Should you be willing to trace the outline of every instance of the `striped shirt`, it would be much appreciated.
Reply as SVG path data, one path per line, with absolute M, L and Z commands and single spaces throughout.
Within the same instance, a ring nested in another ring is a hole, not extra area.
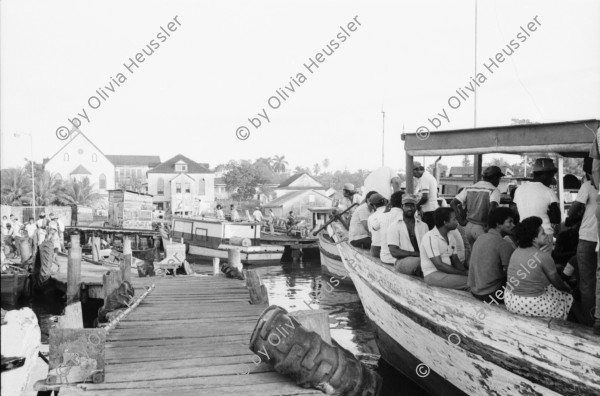
M 436 226 L 423 236 L 421 243 L 420 260 L 421 258 L 421 267 L 424 277 L 434 272 L 438 271 L 431 259 L 439 256 L 444 264 L 452 266 L 451 259 L 452 254 L 457 254 L 459 260 L 463 262 L 465 258 L 465 252 L 463 240 L 458 231 L 454 230 L 449 231 L 447 235 L 449 243 L 443 238 Z
M 487 223 L 491 202 L 495 202 L 499 204 L 501 196 L 499 189 L 489 182 L 487 181 L 480 181 L 475 184 L 462 190 L 461 193 L 456 196 L 456 199 L 461 202 L 467 213 L 467 220 L 472 223 L 485 226 Z

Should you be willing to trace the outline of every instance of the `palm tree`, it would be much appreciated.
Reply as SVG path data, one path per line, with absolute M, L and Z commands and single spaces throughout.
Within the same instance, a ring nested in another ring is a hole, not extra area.
M 285 159 L 284 155 L 281 156 L 275 155 L 273 159 L 273 163 L 272 166 L 274 171 L 278 173 L 284 173 L 288 165 L 288 163 Z
M 28 195 L 31 191 L 31 183 L 28 177 L 28 172 L 23 168 L 9 168 L 1 171 L 1 196 L 2 204 L 17 206 L 19 206 L 28 201 Z
M 95 191 L 94 185 L 90 183 L 89 178 L 86 177 L 81 180 L 72 180 L 66 183 L 66 186 L 60 195 L 59 199 L 63 204 L 72 205 L 90 205 L 96 202 L 101 196 L 100 194 Z
M 43 171 L 43 173 L 36 175 L 35 186 L 36 205 L 43 206 L 51 205 L 57 203 L 63 188 L 62 180 L 59 175 L 55 173 L 51 173 L 47 171 Z M 30 194 L 29 195 L 29 199 L 31 199 Z

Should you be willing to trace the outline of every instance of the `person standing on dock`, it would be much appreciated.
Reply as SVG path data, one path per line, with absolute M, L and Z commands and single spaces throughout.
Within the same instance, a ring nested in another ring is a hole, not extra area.
M 417 199 L 415 196 L 407 194 L 402 197 L 402 208 L 403 214 L 402 218 L 391 224 L 387 232 L 387 242 L 389 250 L 393 260 L 390 264 L 394 264 L 395 271 L 403 274 L 410 275 L 422 276 L 422 271 L 420 266 L 422 249 L 421 242 L 423 238 L 429 231 L 427 224 L 415 217 Z
M 225 216 L 222 207 L 222 205 L 218 204 L 217 205 L 215 211 L 215 217 L 218 219 L 225 219 Z
M 232 222 L 237 222 L 241 221 L 240 215 L 239 214 L 234 204 L 231 204 L 230 207 L 230 217 Z
M 488 166 L 483 173 L 483 180 L 478 182 L 473 185 L 462 190 L 453 200 L 450 204 L 461 219 L 466 217 L 467 223 L 465 227 L 465 232 L 469 245 L 472 246 L 477 238 L 486 232 L 485 229 L 488 222 L 488 215 L 490 211 L 499 206 L 501 197 L 498 187 L 501 178 L 505 175 L 498 166 Z M 466 215 L 462 214 L 466 211 Z
M 263 214 L 260 210 L 260 207 L 256 207 L 256 208 L 252 215 L 254 217 L 255 221 L 259 223 L 262 229 Z
M 385 212 L 387 201 L 381 194 L 377 193 L 371 196 L 369 200 L 370 205 L 375 209 L 375 212 L 370 215 L 368 219 L 368 228 L 372 237 L 372 241 L 370 250 L 373 257 L 380 258 L 381 246 L 381 219 Z
M 546 242 L 541 250 L 549 252 L 553 251 L 553 240 L 554 230 L 553 225 L 561 224 L 561 216 L 558 197 L 554 191 L 549 187 L 552 183 L 555 175 L 558 170 L 555 166 L 553 160 L 549 158 L 539 158 L 535 160 L 533 167 L 533 181 L 524 183 L 516 189 L 514 198 L 520 218 L 523 219 L 534 216 L 541 218 L 546 237 Z
M 462 262 L 464 259 L 464 246 L 462 238 L 456 229 L 458 224 L 454 210 L 448 207 L 435 209 L 434 215 L 435 227 L 424 235 L 421 244 L 422 248 L 420 256 L 421 260 L 421 267 L 424 277 L 425 283 L 432 286 L 469 291 L 468 280 L 468 273 Z
M 438 207 L 437 197 L 438 191 L 438 183 L 434 176 L 429 173 L 419 162 L 414 162 L 413 171 L 413 175 L 417 180 L 415 190 L 420 199 L 417 203 L 416 207 L 422 214 L 422 219 L 428 226 L 431 231 L 434 227 L 434 218 L 433 216 L 434 212 Z
M 63 221 L 55 214 L 51 214 L 50 216 L 52 221 L 56 222 L 58 230 L 58 234 L 60 242 L 60 251 L 63 252 L 65 251 L 64 240 L 65 225 Z

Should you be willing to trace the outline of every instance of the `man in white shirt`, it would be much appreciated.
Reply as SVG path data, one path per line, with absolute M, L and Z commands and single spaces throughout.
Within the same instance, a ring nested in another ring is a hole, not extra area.
M 469 245 L 472 246 L 477 238 L 484 233 L 488 222 L 488 215 L 491 210 L 499 206 L 501 197 L 498 187 L 501 177 L 505 176 L 498 166 L 488 166 L 483 173 L 483 180 L 463 189 L 454 199 L 451 204 L 457 214 L 462 218 L 468 221 L 465 227 L 465 232 Z
M 514 202 L 517 206 L 518 213 L 521 220 L 529 217 L 536 216 L 542 219 L 542 226 L 546 234 L 546 243 L 541 249 L 545 251 L 551 251 L 553 247 L 553 239 L 554 229 L 552 224 L 560 224 L 561 220 L 561 216 L 558 198 L 555 192 L 549 187 L 551 184 L 558 169 L 554 165 L 553 160 L 549 158 L 539 158 L 535 160 L 533 167 L 533 181 L 524 183 L 516 189 L 514 197 Z
M 402 191 L 397 191 L 392 194 L 390 200 L 390 206 L 391 208 L 389 212 L 384 212 L 379 221 L 379 223 L 374 223 L 373 226 L 379 228 L 381 239 L 381 247 L 380 258 L 384 263 L 393 265 L 395 263 L 396 259 L 391 255 L 387 240 L 387 234 L 389 227 L 397 221 L 401 220 L 403 216 L 402 203 L 402 198 L 405 193 Z
M 368 175 L 364 181 L 364 187 L 363 191 L 375 191 L 381 195 L 387 200 L 389 201 L 392 193 L 400 190 L 400 179 L 397 174 L 397 171 L 390 167 L 384 166 L 375 170 Z
M 35 232 L 36 228 L 37 230 L 37 225 L 35 224 L 35 220 L 33 217 L 29 217 L 29 222 L 25 227 L 27 234 L 30 239 L 33 239 Z
M 377 192 L 371 191 L 367 194 L 366 202 L 360 204 L 351 217 L 349 229 L 349 241 L 352 246 L 358 247 L 364 249 L 370 249 L 371 243 L 371 237 L 368 228 L 368 219 L 371 213 L 369 205 L 369 198 Z
M 44 228 L 47 226 L 48 222 L 46 218 L 46 215 L 44 211 L 42 211 L 39 216 L 39 218 L 36 223 L 37 227 L 40 228 Z
M 438 189 L 437 181 L 434 176 L 427 172 L 423 166 L 418 162 L 414 162 L 413 171 L 413 175 L 417 180 L 415 189 L 416 193 L 420 198 L 416 205 L 417 209 L 421 211 L 422 215 L 422 219 L 428 226 L 430 230 L 434 227 L 433 213 L 438 207 L 437 197 Z
M 381 244 L 381 238 L 380 227 L 381 217 L 384 215 L 387 203 L 387 200 L 381 195 L 377 193 L 370 196 L 369 201 L 371 205 L 376 211 L 370 215 L 368 219 L 368 228 L 371 235 L 371 255 L 376 258 L 380 258 Z
M 403 217 L 390 225 L 388 229 L 386 241 L 391 255 L 395 260 L 394 265 L 395 270 L 403 274 L 421 276 L 420 259 L 421 241 L 424 236 L 429 230 L 427 225 L 423 222 L 415 217 L 417 198 L 408 194 L 403 196 L 402 203 Z
M 434 215 L 435 227 L 424 235 L 421 244 L 421 267 L 425 281 L 428 285 L 446 288 L 463 290 L 468 291 L 468 272 L 461 261 L 464 260 L 464 247 L 462 238 L 456 229 L 458 224 L 454 210 L 448 207 L 436 209 Z
M 238 211 L 236 210 L 235 205 L 231 204 L 230 207 L 230 217 L 232 222 L 237 222 L 241 221 L 241 219 Z
M 260 212 L 260 207 L 256 207 L 256 208 L 252 215 L 254 217 L 255 221 L 259 223 L 261 228 L 262 226 L 263 215 L 261 211 Z
M 579 275 L 578 280 L 581 297 L 582 311 L 584 316 L 585 324 L 592 326 L 594 319 L 591 311 L 595 304 L 596 278 L 596 274 L 598 263 L 596 249 L 598 237 L 597 230 L 597 220 L 595 216 L 596 208 L 596 198 L 599 192 L 591 183 L 592 158 L 585 158 L 583 169 L 587 179 L 582 185 L 568 213 L 568 217 L 575 222 L 582 221 L 579 230 L 579 239 L 576 256 Z

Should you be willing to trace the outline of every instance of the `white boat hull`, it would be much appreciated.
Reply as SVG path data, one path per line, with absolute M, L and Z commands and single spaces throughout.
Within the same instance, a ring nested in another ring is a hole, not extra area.
M 326 238 L 322 232 L 319 236 L 319 247 L 322 271 L 327 274 L 335 277 L 338 279 L 343 280 L 347 283 L 351 283 L 351 279 L 348 272 L 344 266 L 338 251 L 337 245 Z
M 242 263 L 249 264 L 267 261 L 280 261 L 285 247 L 281 246 L 270 245 L 268 246 L 260 246 L 240 247 L 240 254 Z M 200 256 L 200 257 L 209 259 L 215 257 L 219 258 L 226 261 L 228 257 L 228 251 L 225 249 L 218 249 L 189 245 L 189 254 Z
M 473 298 L 469 293 L 427 286 L 421 279 L 396 273 L 388 266 L 354 248 L 345 241 L 338 245 L 341 257 L 353 281 L 368 316 L 378 328 L 406 351 L 418 359 L 411 377 L 422 378 L 421 384 L 427 387 L 428 375 L 439 376 L 457 389 L 469 395 L 600 395 L 600 337 L 593 335 L 591 329 L 548 318 L 528 318 L 510 313 L 502 306 L 489 306 Z M 345 231 L 336 224 L 336 239 L 343 240 Z

